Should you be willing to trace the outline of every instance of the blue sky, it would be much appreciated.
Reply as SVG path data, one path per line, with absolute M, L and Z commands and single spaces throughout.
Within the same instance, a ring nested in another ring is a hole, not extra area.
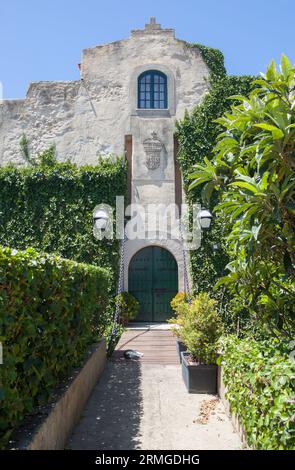
M 79 78 L 77 64 L 80 60 L 82 49 L 128 37 L 131 29 L 142 28 L 150 16 L 156 16 L 162 26 L 175 28 L 177 37 L 192 42 L 196 42 L 221 49 L 225 56 L 225 61 L 228 72 L 232 74 L 257 74 L 264 70 L 272 58 L 278 61 L 283 51 L 295 63 L 295 30 L 294 26 L 295 10 L 295 0 L 125 0 L 1 0 L 0 9 L 1 20 L 0 33 L 0 80 L 3 85 L 4 98 L 24 98 L 29 81 L 48 80 L 74 80 Z

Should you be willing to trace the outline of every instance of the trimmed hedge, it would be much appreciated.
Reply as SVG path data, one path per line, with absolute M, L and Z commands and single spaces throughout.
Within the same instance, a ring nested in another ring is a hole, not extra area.
M 34 407 L 47 401 L 50 393 L 62 378 L 66 376 L 73 366 L 78 365 L 85 354 L 88 345 L 94 342 L 104 333 L 109 321 L 105 312 L 108 301 L 108 292 L 110 284 L 110 275 L 107 270 L 97 267 L 78 263 L 52 255 L 37 253 L 33 248 L 22 252 L 0 247 L 0 340 L 3 345 L 3 365 L 0 365 L 1 378 L 0 387 L 0 447 L 6 443 L 13 430 Z
M 18 168 L 8 166 L 0 168 L 0 244 L 6 246 L 22 250 L 32 247 L 38 250 L 56 254 L 75 261 L 109 267 L 114 273 L 114 280 L 117 280 L 119 259 L 119 244 L 117 240 L 97 240 L 93 237 L 92 218 L 93 210 L 97 204 L 104 203 L 115 207 L 116 195 L 125 195 L 127 174 L 126 165 L 123 159 L 119 158 L 114 162 L 110 159 L 100 160 L 96 166 L 80 166 L 70 163 L 61 163 L 53 162 Z
M 231 410 L 238 415 L 246 435 L 248 444 L 259 450 L 295 450 L 295 361 L 289 357 L 288 344 L 280 344 L 274 339 L 259 342 L 249 338 L 241 340 L 235 337 L 229 337 L 224 340 L 222 361 L 224 374 L 224 382 L 228 390 L 226 397 L 229 401 Z

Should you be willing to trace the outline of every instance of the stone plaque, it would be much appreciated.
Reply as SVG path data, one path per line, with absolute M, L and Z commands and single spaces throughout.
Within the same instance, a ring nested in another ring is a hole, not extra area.
M 158 168 L 159 168 L 161 160 L 161 153 L 163 146 L 163 144 L 161 140 L 157 137 L 157 133 L 153 131 L 151 135 L 152 137 L 145 140 L 144 140 L 143 144 L 146 155 L 146 165 L 149 170 L 154 170 Z

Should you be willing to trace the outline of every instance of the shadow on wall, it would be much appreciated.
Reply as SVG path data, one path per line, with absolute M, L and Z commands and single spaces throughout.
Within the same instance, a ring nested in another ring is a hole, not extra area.
M 140 449 L 140 423 L 143 412 L 142 394 L 140 389 L 141 379 L 141 367 L 140 363 L 136 361 L 124 362 L 111 362 L 109 361 L 99 383 L 96 387 L 87 404 L 80 421 L 69 440 L 67 447 L 69 449 L 78 450 L 82 449 L 89 450 L 127 450 Z

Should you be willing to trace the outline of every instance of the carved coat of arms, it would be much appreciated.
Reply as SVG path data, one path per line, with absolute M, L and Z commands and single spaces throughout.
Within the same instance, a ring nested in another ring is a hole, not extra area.
M 163 146 L 163 144 L 161 140 L 157 137 L 157 133 L 153 131 L 151 135 L 152 137 L 145 140 L 144 140 L 143 144 L 146 155 L 146 165 L 149 170 L 154 170 L 158 168 L 159 168 L 161 159 L 161 153 Z

